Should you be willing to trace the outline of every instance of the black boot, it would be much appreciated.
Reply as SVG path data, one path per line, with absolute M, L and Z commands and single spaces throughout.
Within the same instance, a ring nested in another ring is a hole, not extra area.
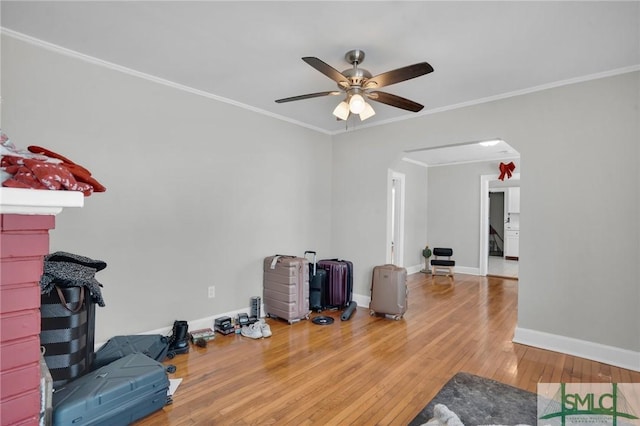
M 188 325 L 187 321 L 176 321 L 174 322 L 172 334 L 169 338 L 169 345 L 168 354 L 184 354 L 189 352 L 189 346 Z

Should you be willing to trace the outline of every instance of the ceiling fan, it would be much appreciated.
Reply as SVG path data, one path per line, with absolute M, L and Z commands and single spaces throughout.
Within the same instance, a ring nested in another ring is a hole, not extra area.
M 417 63 L 373 76 L 368 70 L 357 67 L 364 61 L 365 55 L 363 50 L 355 49 L 347 52 L 344 59 L 354 67 L 341 72 L 315 57 L 303 57 L 302 60 L 334 81 L 338 84 L 339 91 L 327 91 L 296 96 L 275 100 L 276 104 L 318 97 L 346 94 L 345 98 L 335 109 L 333 113 L 339 120 L 346 120 L 351 113 L 359 115 L 361 120 L 365 120 L 376 114 L 370 104 L 366 102 L 365 98 L 409 111 L 417 112 L 423 109 L 423 105 L 402 97 L 385 92 L 379 91 L 377 89 L 427 74 L 433 71 L 433 67 L 426 62 Z

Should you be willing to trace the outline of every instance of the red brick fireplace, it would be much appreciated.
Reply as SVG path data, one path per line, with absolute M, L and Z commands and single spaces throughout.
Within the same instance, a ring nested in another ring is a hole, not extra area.
M 49 253 L 49 231 L 55 227 L 55 216 L 66 207 L 83 207 L 84 198 L 81 192 L 0 188 L 0 425 L 38 425 L 41 405 L 40 384 L 40 291 L 39 282 L 43 267 L 43 256 Z

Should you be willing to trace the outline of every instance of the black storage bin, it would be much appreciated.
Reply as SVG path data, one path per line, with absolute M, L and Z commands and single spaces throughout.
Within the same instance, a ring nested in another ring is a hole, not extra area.
M 65 287 L 56 284 L 54 289 L 48 294 L 41 294 L 41 324 L 40 343 L 45 349 L 44 358 L 53 379 L 53 386 L 56 388 L 90 371 L 94 356 L 95 314 L 95 307 L 89 290 L 82 286 Z

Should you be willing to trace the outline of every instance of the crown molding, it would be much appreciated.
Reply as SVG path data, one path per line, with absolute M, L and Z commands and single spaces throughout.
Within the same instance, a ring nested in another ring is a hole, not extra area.
M 331 134 L 324 129 L 255 107 L 185 85 L 155 76 L 126 67 L 88 55 L 36 38 L 2 27 L 0 27 L 0 33 L 10 37 L 45 49 L 69 57 L 139 78 L 159 84 L 199 96 L 218 101 L 273 118 L 326 134 Z

